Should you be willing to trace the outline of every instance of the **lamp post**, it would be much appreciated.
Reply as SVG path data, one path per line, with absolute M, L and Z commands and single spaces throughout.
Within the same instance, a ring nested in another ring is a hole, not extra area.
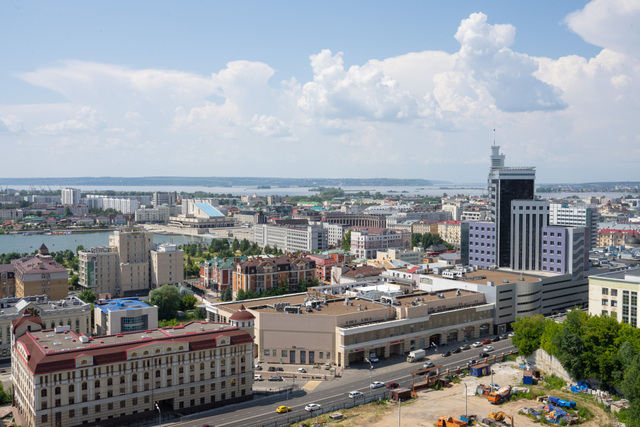
M 465 417 L 467 417 L 468 412 L 467 403 L 467 399 L 468 395 L 467 390 L 467 385 L 468 384 L 464 383 L 465 389 Z
M 370 370 L 369 368 L 370 378 L 370 384 L 372 384 L 373 383 L 372 378 L 372 374 L 373 366 L 369 359 L 367 358 L 365 358 L 365 361 L 370 364 Z
M 162 425 L 162 421 L 161 410 L 157 402 L 155 404 L 156 409 L 159 411 L 159 425 Z

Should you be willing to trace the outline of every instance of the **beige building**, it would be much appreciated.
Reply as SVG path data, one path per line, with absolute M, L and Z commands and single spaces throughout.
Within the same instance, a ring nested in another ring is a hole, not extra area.
M 113 246 L 108 246 L 104 247 L 96 247 L 78 252 L 79 262 L 79 285 L 90 290 L 97 296 L 107 294 L 115 296 L 118 295 L 120 266 L 117 248 Z
M 411 233 L 423 234 L 427 233 L 434 234 L 438 234 L 438 221 L 434 219 L 424 219 L 413 223 Z
M 178 249 L 176 244 L 165 244 L 156 245 L 154 250 L 150 251 L 150 282 L 151 288 L 156 288 L 166 284 L 175 284 L 184 281 L 184 252 Z
M 109 236 L 109 242 L 110 246 L 115 246 L 118 253 L 119 261 L 119 286 L 116 287 L 116 295 L 121 295 L 126 296 L 144 293 L 148 291 L 150 280 L 149 281 L 150 269 L 149 263 L 150 257 L 150 252 L 153 248 L 152 237 L 152 233 L 140 229 L 132 228 L 126 228 L 122 230 L 115 231 L 113 235 Z
M 20 297 L 47 294 L 52 300 L 57 300 L 66 298 L 68 294 L 68 283 L 69 275 L 67 269 L 56 262 L 53 259 L 48 253 L 47 247 L 43 244 L 40 249 L 38 254 L 25 257 L 11 262 L 14 267 L 16 292 L 15 296 Z
M 39 317 L 25 316 L 12 321 L 12 382 L 14 390 L 14 403 L 25 421 L 25 426 L 71 426 L 108 424 L 119 425 L 156 418 L 159 411 L 176 411 L 184 415 L 251 399 L 253 378 L 253 349 L 251 336 L 240 329 L 221 324 L 194 322 L 176 327 L 89 338 L 64 328 L 45 330 Z
M 446 242 L 452 245 L 457 249 L 461 248 L 460 247 L 461 239 L 461 222 L 459 221 L 449 220 L 438 223 L 438 233 L 441 238 Z
M 168 223 L 171 215 L 171 210 L 169 206 L 157 206 L 153 208 L 147 208 L 143 207 L 135 211 L 135 222 L 140 223 Z
M 629 324 L 634 327 L 638 327 L 638 294 L 640 291 L 640 268 L 625 270 L 589 276 L 589 313 L 593 315 L 609 315 L 613 316 L 620 322 Z
M 94 331 L 96 335 L 112 335 L 127 332 L 146 330 L 158 328 L 158 308 L 155 306 L 151 306 L 146 303 L 135 298 L 122 298 L 124 299 L 102 300 L 97 301 L 94 305 Z
M 325 295 L 297 294 L 281 297 L 264 298 L 234 303 L 224 303 L 213 305 L 207 308 L 210 320 L 226 322 L 243 308 L 255 317 L 254 330 L 257 358 L 263 363 L 281 363 L 302 364 L 329 363 L 339 366 L 348 366 L 352 363 L 362 361 L 373 351 L 381 358 L 397 355 L 416 349 L 429 347 L 432 342 L 436 344 L 475 338 L 493 330 L 494 305 L 486 303 L 484 295 L 476 292 L 449 290 L 438 293 L 416 292 L 404 296 L 384 297 L 379 300 L 360 298 L 337 298 Z
M 15 280 L 15 275 L 14 266 L 11 264 L 0 264 L 0 298 L 9 297 L 15 296 L 16 289 Z
M 89 334 L 91 330 L 91 305 L 86 303 L 75 297 L 69 296 L 62 300 L 51 300 L 45 295 L 20 298 L 6 298 L 0 299 L 0 359 L 10 358 L 10 330 L 11 322 L 25 314 L 41 317 L 43 325 L 53 329 L 58 326 L 69 326 L 77 333 Z

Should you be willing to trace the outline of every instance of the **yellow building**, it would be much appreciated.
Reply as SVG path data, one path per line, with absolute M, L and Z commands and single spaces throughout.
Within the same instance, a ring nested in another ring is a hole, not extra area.
M 14 268 L 15 275 L 16 297 L 21 297 L 47 294 L 50 299 L 55 300 L 65 299 L 68 294 L 68 283 L 69 275 L 67 269 L 56 262 L 53 259 L 48 253 L 47 247 L 43 244 L 40 249 L 38 254 L 11 261 Z

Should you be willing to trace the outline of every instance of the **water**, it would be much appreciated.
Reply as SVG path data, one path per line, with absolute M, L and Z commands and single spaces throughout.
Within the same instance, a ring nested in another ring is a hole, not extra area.
M 71 250 L 75 252 L 77 247 L 81 245 L 85 248 L 89 248 L 99 246 L 107 246 L 109 237 L 112 232 L 102 232 L 80 233 L 68 235 L 30 235 L 26 236 L 22 235 L 0 235 L 0 253 L 8 253 L 12 252 L 23 253 L 31 253 L 37 250 L 44 243 L 51 252 L 57 252 L 67 250 Z M 183 244 L 201 241 L 201 239 L 197 237 L 186 235 L 166 235 L 153 233 L 153 243 L 168 243 Z

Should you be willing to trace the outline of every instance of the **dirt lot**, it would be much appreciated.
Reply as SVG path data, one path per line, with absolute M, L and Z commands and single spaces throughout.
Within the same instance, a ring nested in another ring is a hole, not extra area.
M 465 382 L 468 390 L 467 403 L 469 413 L 484 417 L 490 412 L 501 411 L 514 416 L 515 425 L 520 427 L 527 426 L 539 426 L 540 424 L 523 415 L 517 413 L 520 408 L 540 406 L 542 404 L 527 400 L 522 400 L 505 403 L 499 406 L 493 405 L 484 397 L 474 395 L 477 384 L 487 384 L 492 381 L 490 377 L 477 378 L 473 377 L 464 377 L 462 383 L 452 385 L 448 389 L 438 391 L 432 390 L 418 392 L 418 399 L 401 406 L 401 426 L 435 426 L 439 417 L 444 416 L 451 416 L 457 419 L 465 412 Z M 338 425 L 346 426 L 357 426 L 370 425 L 394 427 L 398 425 L 398 407 L 394 403 L 385 406 L 369 405 L 355 409 L 353 413 L 345 413 L 349 418 Z M 502 385 L 518 385 L 521 381 L 522 372 L 513 361 L 494 365 L 494 372 L 493 381 Z M 589 408 L 594 415 L 594 419 L 581 425 L 587 427 L 597 427 L 608 424 L 608 415 L 594 404 L 590 404 Z M 554 395 L 572 397 L 563 393 L 554 393 Z M 578 399 L 578 407 L 583 403 Z

